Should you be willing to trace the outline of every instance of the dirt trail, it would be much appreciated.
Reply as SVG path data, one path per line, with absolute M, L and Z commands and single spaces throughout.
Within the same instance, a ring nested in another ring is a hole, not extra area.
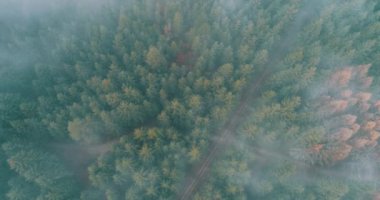
M 233 133 L 235 133 L 240 121 L 246 116 L 247 112 L 248 100 L 252 100 L 254 98 L 248 98 L 255 95 L 259 89 L 259 87 L 268 77 L 269 73 L 264 72 L 260 78 L 256 80 L 245 94 L 241 100 L 238 107 L 220 131 L 221 133 L 219 137 L 211 146 L 210 150 L 202 160 L 199 166 L 195 167 L 195 169 L 192 173 L 191 172 L 192 176 L 188 177 L 185 183 L 185 190 L 181 192 L 178 198 L 182 200 L 189 199 L 196 188 L 202 181 L 206 176 L 211 164 L 215 160 L 225 147 L 228 143 L 228 138 L 233 137 Z
M 249 104 L 259 96 L 260 92 L 260 87 L 275 71 L 278 63 L 288 54 L 292 49 L 293 44 L 296 43 L 297 38 L 297 34 L 301 29 L 303 24 L 307 23 L 307 21 L 313 19 L 313 14 L 308 12 L 311 8 L 311 4 L 309 4 L 304 8 L 299 10 L 295 17 L 295 19 L 285 32 L 282 38 L 281 43 L 276 46 L 271 54 L 271 57 L 266 65 L 268 67 L 257 73 L 259 75 L 249 85 L 242 94 L 239 105 L 225 124 L 220 130 L 221 133 L 217 139 L 211 145 L 206 155 L 192 171 L 188 173 L 182 186 L 183 190 L 180 190 L 176 199 L 185 200 L 190 199 L 193 193 L 206 177 L 208 171 L 212 163 L 228 145 L 228 138 L 233 137 L 240 123 L 249 113 Z

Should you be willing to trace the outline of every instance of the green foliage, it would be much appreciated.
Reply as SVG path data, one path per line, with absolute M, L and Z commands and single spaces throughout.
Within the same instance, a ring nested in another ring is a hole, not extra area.
M 334 165 L 333 159 L 343 155 L 342 148 L 355 144 L 352 140 L 345 145 L 330 138 L 340 122 L 336 113 L 328 114 L 332 109 L 322 112 L 326 102 L 316 103 L 316 99 L 336 96 L 337 89 L 325 92 L 323 83 L 336 67 L 372 63 L 369 73 L 374 76 L 372 91 L 380 84 L 379 3 L 374 0 L 325 1 L 313 2 L 302 0 L 245 1 L 241 0 L 210 1 L 206 0 L 180 1 L 162 0 L 158 1 L 114 0 L 94 3 L 66 3 L 38 14 L 33 9 L 7 17 L 7 12 L 0 17 L 0 90 L 0 199 L 49 199 L 54 200 L 65 199 L 174 199 L 183 191 L 193 170 L 204 163 L 211 162 L 201 170 L 208 171 L 192 193 L 194 199 L 370 199 L 378 188 L 374 187 L 379 182 L 339 176 L 339 171 L 346 166 L 344 160 L 340 163 L 343 167 Z M 368 114 L 358 110 L 367 106 L 366 102 L 358 101 L 356 110 L 360 115 L 356 122 L 361 123 L 379 116 L 375 106 L 370 106 Z M 347 149 L 355 156 L 380 154 L 379 146 L 373 144 L 370 154 L 364 150 Z M 213 149 L 220 139 L 227 141 L 213 153 Z M 351 89 L 355 92 L 363 88 L 350 82 Z M 365 130 L 359 130 L 354 137 L 366 136 Z M 71 151 L 59 151 L 60 145 Z M 211 153 L 214 157 L 205 162 Z M 69 145 L 79 146 L 78 150 Z
M 38 188 L 38 187 L 33 184 L 28 182 L 20 177 L 15 177 L 10 180 L 8 184 L 9 184 L 10 189 L 6 194 L 7 199 L 14 200 L 19 200 L 36 199 L 40 192 Z
M 41 188 L 41 190 L 46 190 L 46 194 L 43 196 L 51 196 L 50 199 L 54 197 L 56 199 L 66 199 L 74 196 L 77 192 L 76 182 L 71 173 L 65 169 L 64 165 L 54 156 L 39 150 L 27 144 L 6 143 L 1 146 L 9 158 L 7 161 L 10 168 L 30 183 L 24 183 L 25 187 L 21 186 L 20 190 L 36 190 L 27 184 L 32 183 Z M 14 195 L 13 193 L 19 189 L 13 188 L 16 190 L 6 195 Z M 13 183 L 9 183 L 14 187 L 18 185 L 17 183 Z

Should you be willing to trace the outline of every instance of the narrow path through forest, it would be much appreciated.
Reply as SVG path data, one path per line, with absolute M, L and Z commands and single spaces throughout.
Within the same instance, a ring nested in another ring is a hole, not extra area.
M 266 65 L 267 67 L 260 72 L 258 72 L 256 77 L 243 92 L 238 106 L 220 130 L 220 134 L 217 140 L 213 141 L 208 151 L 198 164 L 192 171 L 188 173 L 182 187 L 178 194 L 177 199 L 184 200 L 190 199 L 194 192 L 202 183 L 206 178 L 211 165 L 216 158 L 221 154 L 223 150 L 227 148 L 229 142 L 228 138 L 233 137 L 241 123 L 249 113 L 249 107 L 251 103 L 256 98 L 260 96 L 260 89 L 264 82 L 269 79 L 271 75 L 275 72 L 276 66 L 282 58 L 284 58 L 292 49 L 293 44 L 296 42 L 297 34 L 300 30 L 303 24 L 313 17 L 308 11 L 310 6 L 306 6 L 297 13 L 293 22 L 285 31 L 280 43 L 274 49 Z
M 185 190 L 179 195 L 178 199 L 184 200 L 190 198 L 193 192 L 206 176 L 209 170 L 210 166 L 215 159 L 226 147 L 228 143 L 228 138 L 233 136 L 237 129 L 241 120 L 243 120 L 247 113 L 248 107 L 248 100 L 252 100 L 254 98 L 248 98 L 258 93 L 259 87 L 269 76 L 269 72 L 264 72 L 260 78 L 255 81 L 252 85 L 253 85 L 242 99 L 238 107 L 220 131 L 221 133 L 217 140 L 211 145 L 209 151 L 200 163 L 200 165 L 195 167 L 195 169 L 187 179 L 186 177 Z

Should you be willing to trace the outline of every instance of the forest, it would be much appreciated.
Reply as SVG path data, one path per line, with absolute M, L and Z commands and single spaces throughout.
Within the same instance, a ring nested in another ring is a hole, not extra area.
M 380 200 L 380 58 L 380 2 L 375 0 L 106 0 L 1 0 L 0 5 L 0 200 L 169 200 L 173 199 L 216 200 Z

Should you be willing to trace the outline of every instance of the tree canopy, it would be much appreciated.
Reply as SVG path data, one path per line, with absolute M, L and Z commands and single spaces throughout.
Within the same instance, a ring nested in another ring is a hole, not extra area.
M 38 0 L 33 5 L 28 1 L 16 3 L 7 0 L 0 4 L 0 144 L 0 199 L 20 200 L 27 199 L 47 200 L 200 199 L 378 199 L 380 195 L 379 181 L 380 165 L 380 98 L 379 94 L 380 74 L 380 5 L 376 0 L 318 1 L 294 0 L 201 0 L 185 1 L 155 0 L 65 1 L 61 2 Z

